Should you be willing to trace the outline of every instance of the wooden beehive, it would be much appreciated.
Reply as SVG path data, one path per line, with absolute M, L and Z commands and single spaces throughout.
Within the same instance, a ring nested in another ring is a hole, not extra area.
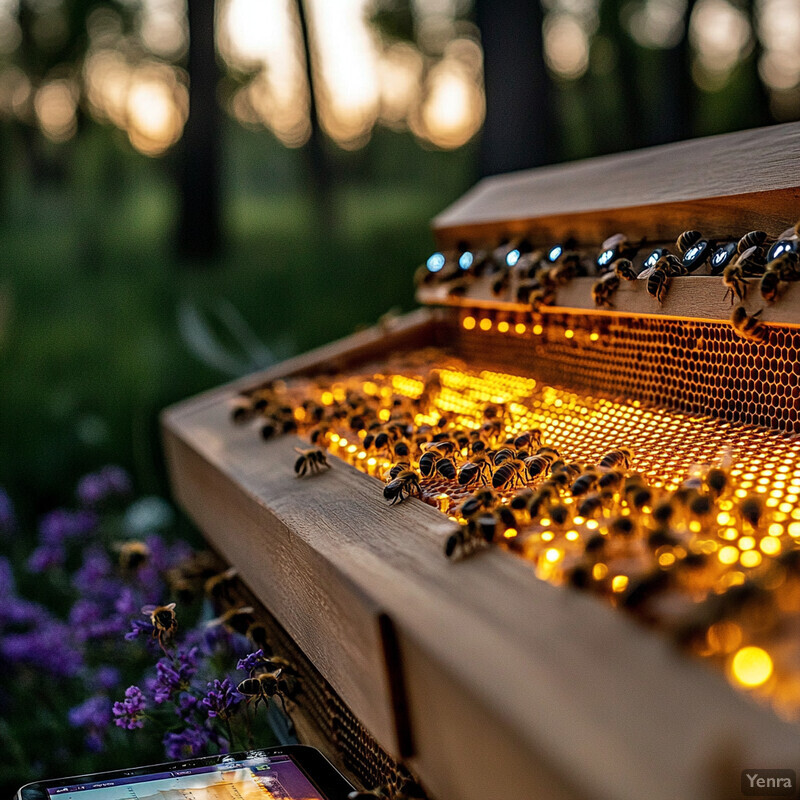
M 230 423 L 230 402 L 239 392 L 277 378 L 347 370 L 394 353 L 445 345 L 471 365 L 501 368 L 570 388 L 727 420 L 747 434 L 749 424 L 767 426 L 780 435 L 800 432 L 798 287 L 793 284 L 763 316 L 773 330 L 770 348 L 737 339 L 727 322 L 731 311 L 718 278 L 677 277 L 662 307 L 637 284 L 622 287 L 611 310 L 593 308 L 590 279 L 577 279 L 559 291 L 555 305 L 543 309 L 542 335 L 532 336 L 529 307 L 495 296 L 478 280 L 459 298 L 436 286 L 420 289 L 420 300 L 431 306 L 170 408 L 162 415 L 165 446 L 175 496 L 219 553 L 231 564 L 379 744 L 414 770 L 432 796 L 449 800 L 510 797 L 593 798 L 710 798 L 738 796 L 741 768 L 797 768 L 800 731 L 730 687 L 721 676 L 678 653 L 665 639 L 594 599 L 538 580 L 526 562 L 498 549 L 453 565 L 442 556 L 443 538 L 452 525 L 437 510 L 415 499 L 388 508 L 377 480 L 340 461 L 318 477 L 297 481 L 292 470 L 298 438 L 290 434 L 262 443 L 251 429 Z M 757 227 L 777 234 L 800 215 L 797 169 L 800 162 L 800 125 L 786 125 L 486 180 L 433 222 L 440 248 L 519 235 L 554 242 L 573 236 L 591 246 L 617 230 L 652 240 L 672 240 L 689 226 L 723 239 Z M 525 335 L 498 333 L 498 319 L 524 322 Z M 464 317 L 483 313 L 492 330 L 467 329 Z M 599 333 L 595 341 L 562 334 L 587 325 Z

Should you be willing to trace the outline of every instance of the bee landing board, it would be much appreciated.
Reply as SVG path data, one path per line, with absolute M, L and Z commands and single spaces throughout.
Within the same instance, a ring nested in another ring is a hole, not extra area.
M 451 800 L 507 796 L 569 798 L 703 798 L 736 796 L 740 768 L 798 768 L 799 730 L 729 686 L 724 676 L 683 655 L 661 637 L 595 598 L 539 579 L 528 562 L 498 547 L 454 565 L 441 552 L 452 525 L 438 510 L 414 498 L 390 508 L 381 495 L 382 483 L 331 453 L 331 469 L 307 478 L 294 477 L 295 449 L 309 444 L 291 433 L 262 442 L 253 427 L 231 425 L 230 405 L 238 393 L 287 376 L 346 373 L 399 352 L 422 355 L 429 346 L 446 347 L 471 375 L 486 370 L 534 379 L 558 413 L 550 415 L 552 434 L 580 440 L 567 392 L 573 392 L 580 407 L 604 406 L 606 437 L 640 435 L 639 458 L 670 461 L 673 479 L 691 461 L 690 444 L 703 449 L 707 430 L 722 431 L 747 459 L 779 451 L 782 459 L 792 458 L 797 421 L 797 331 L 782 325 L 766 343 L 741 340 L 715 316 L 676 320 L 554 310 L 538 319 L 526 308 L 502 308 L 490 297 L 461 308 L 424 309 L 394 323 L 362 333 L 167 410 L 163 417 L 165 444 L 175 495 L 213 544 L 284 627 L 361 722 L 393 756 L 405 759 L 434 797 Z M 738 175 L 720 208 L 741 208 L 750 188 L 761 220 L 735 226 L 737 230 L 788 224 L 798 215 L 795 190 L 763 183 L 763 171 L 747 176 L 737 165 Z M 630 183 L 627 197 L 673 209 L 632 214 L 631 219 L 672 220 L 664 238 L 696 225 L 692 209 L 717 207 L 701 198 L 727 194 L 707 171 L 684 203 L 674 193 L 653 198 L 643 181 Z M 439 218 L 441 246 L 474 228 L 512 233 L 548 212 L 544 205 L 530 211 L 510 209 L 507 217 Z M 562 207 L 555 191 L 548 235 L 580 234 L 574 216 L 589 220 L 577 207 Z M 640 236 L 597 199 L 610 187 L 596 179 L 589 213 L 611 221 L 602 234 L 621 230 Z M 644 451 L 654 417 L 647 409 L 674 409 L 659 418 L 664 437 L 681 435 L 672 455 L 667 441 L 649 455 Z M 772 137 L 797 137 L 796 126 L 784 126 L 764 132 L 767 161 L 785 153 Z M 635 154 L 615 161 L 617 177 L 650 169 Z M 741 135 L 755 163 L 760 163 L 751 133 Z M 492 183 L 498 191 L 524 179 L 513 176 Z M 548 182 L 558 181 L 559 169 L 545 171 Z M 676 146 L 690 153 L 704 142 Z

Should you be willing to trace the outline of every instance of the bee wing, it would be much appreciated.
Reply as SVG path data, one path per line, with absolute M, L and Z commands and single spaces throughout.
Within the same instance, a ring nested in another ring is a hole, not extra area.
M 157 606 L 155 605 L 146 605 L 141 608 L 141 613 L 144 614 L 151 614 L 156 610 Z

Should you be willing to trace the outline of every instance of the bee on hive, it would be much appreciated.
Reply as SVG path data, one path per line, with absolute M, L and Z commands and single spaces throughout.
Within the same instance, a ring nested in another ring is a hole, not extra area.
M 737 247 L 737 252 L 741 254 L 753 247 L 759 247 L 767 243 L 768 235 L 765 231 L 755 230 L 747 233 L 738 240 Z
M 738 260 L 730 264 L 723 270 L 723 283 L 727 288 L 725 295 L 722 300 L 727 299 L 729 294 L 731 298 L 731 305 L 733 305 L 736 299 L 743 301 L 747 293 L 747 283 L 744 277 L 741 265 Z
M 625 469 L 629 468 L 633 453 L 631 449 L 627 447 L 619 447 L 608 452 L 599 462 L 600 467 L 606 469 L 618 468 Z
M 779 294 L 779 286 L 781 279 L 780 271 L 772 266 L 775 262 L 771 262 L 767 267 L 759 283 L 759 289 L 762 297 L 766 302 L 771 303 L 775 301 Z
M 676 244 L 677 249 L 682 255 L 694 245 L 702 239 L 702 233 L 696 230 L 689 230 L 681 233 L 677 239 Z
M 500 497 L 491 487 L 483 487 L 475 492 L 471 497 L 467 498 L 461 506 L 459 512 L 465 519 L 482 510 L 492 510 L 500 503 Z
M 489 462 L 485 454 L 481 452 L 473 456 L 471 461 L 464 463 L 458 472 L 458 482 L 462 485 L 468 485 L 473 483 L 478 480 L 485 482 L 487 478 L 487 473 L 491 470 Z
M 731 318 L 731 324 L 738 335 L 745 339 L 758 342 L 765 342 L 768 338 L 769 332 L 767 326 L 762 323 L 759 318 L 764 309 L 761 309 L 750 316 L 743 306 L 738 306 L 734 311 Z
M 492 486 L 496 489 L 507 488 L 511 488 L 522 483 L 521 474 L 525 469 L 524 462 L 516 458 L 508 458 L 501 463 L 494 472 L 492 476 Z
M 627 258 L 618 258 L 612 265 L 614 273 L 618 279 L 623 279 L 629 281 L 633 281 L 637 279 L 638 275 L 631 260 Z
M 620 279 L 615 272 L 607 272 L 592 286 L 592 297 L 594 302 L 597 307 L 613 307 L 611 299 L 619 287 L 620 283 Z
M 299 455 L 294 464 L 294 471 L 298 477 L 302 477 L 307 474 L 317 474 L 324 468 L 331 468 L 323 451 L 317 448 L 304 450 L 299 448 L 294 448 Z
M 646 288 L 647 292 L 657 300 L 662 305 L 670 285 L 674 267 L 669 258 L 670 254 L 659 257 L 652 272 L 647 279 Z M 676 260 L 674 256 L 670 257 Z
M 403 470 L 392 480 L 384 487 L 383 494 L 385 499 L 392 505 L 402 501 L 407 497 L 413 494 L 420 498 L 421 490 L 419 476 L 412 470 Z

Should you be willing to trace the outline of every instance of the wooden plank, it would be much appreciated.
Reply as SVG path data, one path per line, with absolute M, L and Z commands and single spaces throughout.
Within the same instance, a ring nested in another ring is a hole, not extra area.
M 394 509 L 384 504 L 378 483 L 336 459 L 332 470 L 305 481 L 293 478 L 294 436 L 260 443 L 254 429 L 231 426 L 226 409 L 233 390 L 223 389 L 215 396 L 182 404 L 164 414 L 165 442 L 177 497 L 219 551 L 224 555 L 386 749 L 397 752 L 375 618 L 382 611 L 394 620 L 404 663 L 416 754 L 411 763 L 435 795 L 450 800 L 531 795 L 532 786 L 552 797 L 708 800 L 712 769 L 721 748 L 733 748 L 745 765 L 796 767 L 800 732 L 732 690 L 720 676 L 676 654 L 665 642 L 595 599 L 538 581 L 525 561 L 497 550 L 454 566 L 441 555 L 447 523 L 435 510 L 413 499 Z
M 542 308 L 542 313 L 571 313 L 692 319 L 715 322 L 730 322 L 732 307 L 729 299 L 725 299 L 725 288 L 720 277 L 710 276 L 674 277 L 663 305 L 646 292 L 645 280 L 631 282 L 623 281 L 612 299 L 613 308 L 598 308 L 593 302 L 591 292 L 597 278 L 577 278 L 558 290 L 555 304 Z M 462 297 L 449 297 L 446 286 L 422 287 L 416 294 L 422 303 L 487 309 L 510 313 L 530 312 L 530 305 L 496 298 L 491 292 L 492 277 L 483 277 L 476 280 Z M 759 294 L 758 279 L 749 279 L 747 295 L 743 304 L 750 314 L 763 309 L 761 319 L 766 323 L 796 327 L 800 326 L 800 283 L 787 284 L 778 301 L 768 305 Z M 508 296 L 513 298 L 516 289 L 512 286 Z
M 502 235 L 529 234 L 537 243 L 550 244 L 574 235 L 584 244 L 597 244 L 620 229 L 632 237 L 672 240 L 689 225 L 701 229 L 708 236 L 739 235 L 758 226 L 775 235 L 796 221 L 800 191 L 800 122 L 787 124 L 705 138 L 485 179 L 432 221 L 440 247 L 452 247 L 459 239 L 486 240 Z

